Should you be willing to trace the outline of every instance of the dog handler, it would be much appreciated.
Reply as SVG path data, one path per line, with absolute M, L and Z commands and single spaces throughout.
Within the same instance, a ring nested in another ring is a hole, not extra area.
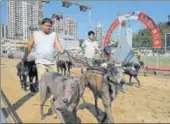
M 33 32 L 33 33 L 30 38 L 28 42 L 28 44 L 24 54 L 23 61 L 26 61 L 28 56 L 30 53 L 34 45 L 35 47 L 35 60 L 37 67 L 38 72 L 38 76 L 39 80 L 40 80 L 43 74 L 48 71 L 51 72 L 56 71 L 55 58 L 55 51 L 56 47 L 60 52 L 61 53 L 65 52 L 64 51 L 56 33 L 55 32 L 51 32 L 52 24 L 53 24 L 52 20 L 48 18 L 44 18 L 42 21 L 41 29 L 42 30 Z
M 88 39 L 83 42 L 82 46 L 82 50 L 77 53 L 79 54 L 83 49 L 85 53 L 84 57 L 85 55 L 85 59 L 87 63 L 91 66 L 93 66 L 93 62 L 94 56 L 96 51 L 100 53 L 100 52 L 97 41 L 95 39 L 95 33 L 93 31 L 89 31 L 88 34 Z
M 38 76 L 39 80 L 41 79 L 42 75 L 46 72 L 55 72 L 57 71 L 56 67 L 55 56 L 55 51 L 56 47 L 60 52 L 60 53 L 64 53 L 64 51 L 56 33 L 55 32 L 51 32 L 51 29 L 53 24 L 52 20 L 48 18 L 44 18 L 42 21 L 41 25 L 41 29 L 42 30 L 33 32 L 33 33 L 30 38 L 28 42 L 28 44 L 23 57 L 22 61 L 27 61 L 27 58 L 31 51 L 34 45 L 35 47 L 35 60 L 38 72 Z M 53 96 L 51 96 L 50 101 L 52 100 Z

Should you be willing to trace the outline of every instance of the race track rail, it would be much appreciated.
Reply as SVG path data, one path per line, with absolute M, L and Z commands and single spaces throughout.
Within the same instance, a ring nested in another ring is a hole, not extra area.
M 7 116 L 11 116 L 12 119 L 14 123 L 23 123 L 19 116 L 18 115 L 15 111 L 7 98 L 2 89 L 1 90 L 1 98 L 5 106 L 5 108 L 6 110 L 9 115 Z

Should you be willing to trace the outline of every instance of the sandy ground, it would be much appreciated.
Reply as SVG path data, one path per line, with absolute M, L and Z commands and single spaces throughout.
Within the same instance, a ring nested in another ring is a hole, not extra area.
M 117 123 L 127 123 L 132 122 L 139 123 L 146 122 L 144 123 L 155 122 L 153 123 L 170 122 L 170 79 L 161 78 L 155 77 L 139 77 L 141 84 L 141 88 L 137 88 L 133 86 L 127 86 L 128 92 L 125 94 L 120 92 L 117 98 L 112 104 L 113 117 Z M 9 59 L 5 58 L 1 58 L 1 76 L 2 88 L 4 92 L 19 116 L 24 123 L 55 123 L 59 122 L 59 118 L 55 119 L 51 114 L 50 104 L 48 100 L 44 108 L 46 116 L 42 122 L 40 116 L 40 109 L 39 104 L 40 103 L 39 92 L 33 96 L 28 92 L 23 92 L 20 88 L 19 80 L 16 74 L 16 69 L 15 67 L 18 61 L 18 60 Z M 78 112 L 78 118 L 81 123 L 97 123 L 97 120 L 95 116 L 93 95 L 89 89 L 86 89 L 84 97 L 88 104 L 82 104 Z M 103 105 L 100 99 L 98 103 L 102 112 L 103 110 Z M 73 74 L 78 74 L 79 70 L 73 69 Z

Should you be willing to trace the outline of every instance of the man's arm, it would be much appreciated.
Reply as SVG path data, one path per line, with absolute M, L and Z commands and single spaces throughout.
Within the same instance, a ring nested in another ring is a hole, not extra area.
M 81 48 L 76 55 L 77 57 L 83 50 L 83 48 Z
M 62 47 L 62 45 L 57 35 L 56 36 L 55 42 L 55 46 L 60 52 L 61 53 L 65 52 L 64 51 Z
M 99 47 L 98 43 L 96 41 L 95 47 L 95 49 L 98 53 L 99 51 L 99 55 L 101 53 Z
M 34 45 L 34 38 L 33 33 L 30 37 L 29 41 L 28 39 L 28 44 L 26 48 L 25 49 L 23 60 L 26 61 L 28 56 L 30 53 Z
M 82 45 L 80 50 L 78 52 L 76 56 L 82 52 L 84 50 L 85 46 L 85 40 Z

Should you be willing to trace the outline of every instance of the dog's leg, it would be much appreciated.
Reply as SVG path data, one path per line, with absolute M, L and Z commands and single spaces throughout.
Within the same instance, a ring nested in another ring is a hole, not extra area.
M 138 83 L 138 88 L 140 88 L 140 82 L 137 76 L 134 77 Z
M 38 83 L 39 82 L 38 75 L 36 72 L 36 83 Z
M 98 98 L 97 94 L 93 93 L 95 102 L 95 107 L 97 114 L 97 116 L 101 116 L 100 115 L 98 107 Z
M 26 90 L 27 86 L 27 76 L 23 75 L 23 88 L 25 92 L 27 89 Z
M 74 122 L 75 123 L 77 123 L 77 110 L 75 110 L 77 109 L 73 110 Z
M 57 66 L 57 72 L 60 73 L 59 70 L 58 64 Z
M 40 83 L 39 89 L 40 91 L 40 110 L 41 120 L 45 119 L 44 118 L 43 105 L 44 107 L 44 105 L 47 100 L 48 95 L 47 97 L 48 94 L 48 88 L 45 84 L 44 86 L 44 83 L 47 83 L 43 81 L 41 82 Z
M 61 122 L 61 123 L 65 123 L 65 121 L 61 112 L 62 111 L 60 111 L 56 109 L 55 112 L 56 110 L 57 115 L 59 118 Z
M 54 117 L 54 118 L 58 118 L 57 117 L 55 110 L 54 103 L 55 99 L 54 98 L 50 101 L 51 105 L 52 113 Z
M 67 74 L 69 77 L 70 75 L 70 69 L 68 69 Z
M 132 76 L 129 76 L 129 84 L 131 87 L 131 82 Z
M 83 96 L 81 97 L 84 103 L 86 103 L 86 102 Z
M 33 82 L 33 78 L 32 75 L 29 75 L 29 82 L 32 83 Z
M 23 76 L 20 75 L 19 79 L 20 77 L 20 85 L 23 90 Z
M 61 68 L 61 73 L 63 76 L 63 68 L 61 66 L 60 70 Z
M 111 101 L 109 93 L 108 88 L 105 84 L 103 87 L 103 90 L 102 99 L 106 114 L 105 116 L 107 117 L 108 121 L 108 123 L 114 123 L 114 120 L 112 114 L 111 105 Z M 104 121 L 103 119 L 102 122 Z
M 29 74 L 29 78 L 30 90 L 32 92 L 34 92 L 33 83 L 33 79 L 32 75 Z
M 66 69 L 64 67 L 64 76 L 66 76 Z
M 142 75 L 145 76 L 144 70 L 145 72 L 144 67 L 144 63 L 141 68 L 142 68 Z

